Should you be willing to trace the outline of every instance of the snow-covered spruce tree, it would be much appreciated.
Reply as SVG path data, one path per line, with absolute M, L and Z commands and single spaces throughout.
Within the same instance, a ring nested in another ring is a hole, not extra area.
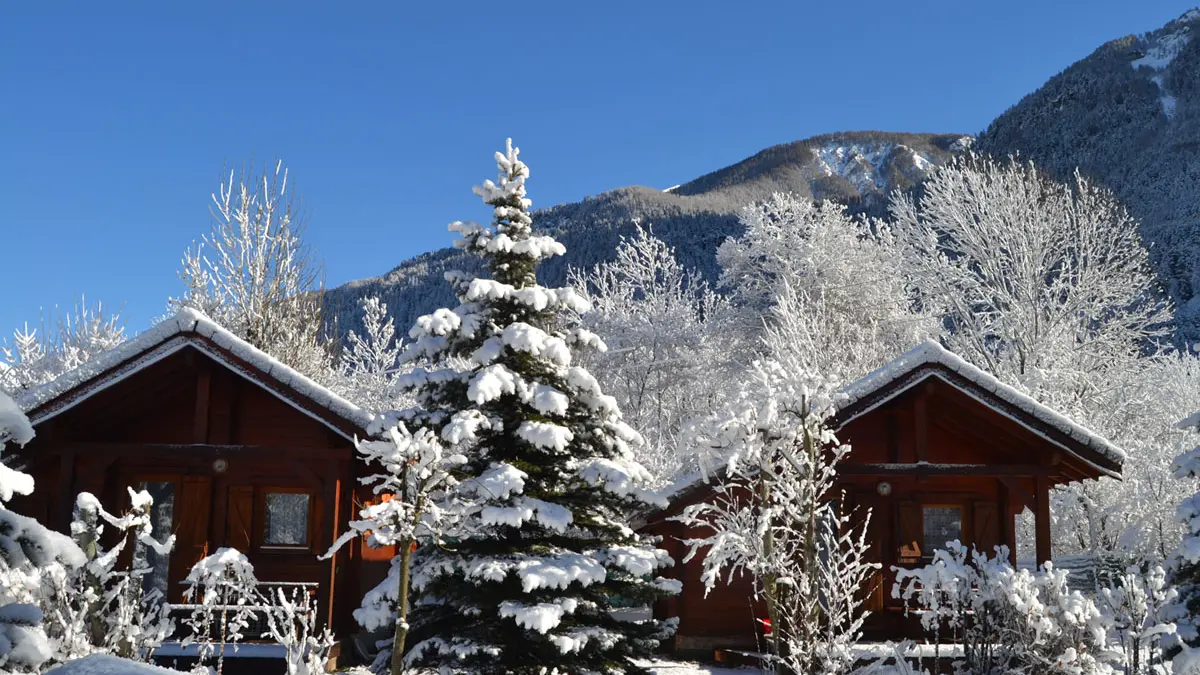
M 446 501 L 447 493 L 458 483 L 452 472 L 467 460 L 461 455 L 448 450 L 440 437 L 429 428 L 418 429 L 414 434 L 392 414 L 376 416 L 368 430 L 376 439 L 357 442 L 357 449 L 367 467 L 381 472 L 364 477 L 361 482 L 370 485 L 378 501 L 362 508 L 359 520 L 350 522 L 348 531 L 335 541 L 325 559 L 359 535 L 372 547 L 394 546 L 396 551 L 388 577 L 365 596 L 362 605 L 354 614 L 359 624 L 369 632 L 391 627 L 393 631 L 392 646 L 382 651 L 375 665 L 381 668 L 383 658 L 389 659 L 391 674 L 398 675 L 403 669 L 403 657 L 408 631 L 411 560 L 417 544 L 440 545 L 443 522 L 441 505 Z
M 1168 655 L 1173 658 L 1174 672 L 1180 675 L 1195 675 L 1200 672 L 1200 491 L 1179 503 L 1178 516 L 1184 525 L 1185 532 L 1177 549 L 1170 558 L 1168 572 L 1169 580 L 1177 589 L 1177 603 L 1168 614 L 1168 618 L 1176 622 L 1176 633 L 1169 642 Z M 1176 479 L 1185 480 L 1195 489 L 1195 479 L 1200 478 L 1200 447 L 1196 447 L 1178 457 L 1174 465 Z M 1200 430 L 1200 411 L 1179 422 L 1179 427 L 1187 429 Z
M 587 354 L 587 365 L 607 392 L 615 397 L 627 422 L 642 432 L 646 442 L 638 451 L 638 460 L 660 480 L 668 481 L 685 469 L 687 457 L 678 452 L 680 430 L 688 420 L 707 414 L 717 407 L 742 364 L 740 357 L 753 346 L 740 344 L 741 333 L 731 322 L 733 311 L 728 299 L 714 292 L 700 274 L 681 265 L 671 247 L 638 224 L 636 233 L 620 243 L 613 261 L 600 263 L 585 274 L 572 269 L 569 281 L 579 292 L 589 294 L 593 309 L 583 316 L 583 326 L 604 337 L 609 350 Z
M 573 364 L 575 349 L 603 346 L 594 333 L 569 325 L 572 313 L 586 311 L 587 303 L 572 288 L 550 289 L 536 285 L 538 261 L 565 251 L 552 237 L 534 234 L 524 185 L 529 173 L 510 140 L 506 152 L 495 155 L 501 173 L 497 184 L 487 181 L 475 190 L 494 211 L 493 227 L 457 222 L 450 227 L 463 237 L 456 245 L 485 256 L 493 279 L 448 275 L 462 303 L 455 310 L 441 309 L 417 320 L 404 358 L 429 361 L 402 379 L 419 399 L 405 420 L 415 428 L 429 428 L 449 442 L 469 443 L 458 489 L 456 540 L 444 546 L 423 548 L 414 562 L 413 584 L 417 599 L 408 665 L 440 667 L 444 672 L 553 674 L 642 672 L 632 658 L 650 654 L 667 631 L 659 621 L 625 622 L 610 612 L 617 600 L 647 605 L 679 584 L 653 576 L 672 562 L 666 552 L 647 545 L 626 523 L 630 510 L 660 501 L 644 487 L 652 478 L 630 455 L 640 436 L 622 421 L 618 407 L 585 369 Z
M 75 569 L 87 562 L 82 553 L 69 538 L 46 528 L 36 521 L 0 507 L 0 672 L 34 672 L 54 654 L 42 627 L 43 615 L 38 605 L 43 596 L 42 579 L 55 568 Z M 10 441 L 22 446 L 33 438 L 34 432 L 27 419 L 10 397 L 0 391 L 0 451 Z M 11 500 L 14 494 L 30 494 L 34 488 L 33 478 L 0 462 L 0 505 Z
M 791 370 L 774 361 L 754 363 L 738 397 L 726 408 L 693 426 L 689 444 L 704 455 L 704 466 L 714 462 L 719 467 L 714 498 L 687 507 L 676 519 L 708 535 L 688 540 L 689 558 L 702 554 L 702 579 L 708 591 L 723 581 L 745 573 L 752 576 L 757 594 L 766 605 L 772 631 L 768 641 L 768 663 L 777 673 L 848 673 L 856 660 L 852 651 L 868 613 L 864 605 L 871 579 L 879 565 L 867 560 L 866 528 L 870 513 L 856 513 L 842 502 L 836 483 L 838 462 L 850 452 L 850 446 L 840 444 L 824 422 L 835 406 L 830 382 L 818 375 Z

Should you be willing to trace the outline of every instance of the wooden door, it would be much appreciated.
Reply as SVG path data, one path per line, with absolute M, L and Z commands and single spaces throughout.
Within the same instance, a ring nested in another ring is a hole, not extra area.
M 171 562 L 171 591 L 167 596 L 173 601 L 179 601 L 184 590 L 182 582 L 194 564 L 210 553 L 208 536 L 212 507 L 212 482 L 209 476 L 183 476 L 180 492 L 177 502 L 177 516 L 176 543 Z

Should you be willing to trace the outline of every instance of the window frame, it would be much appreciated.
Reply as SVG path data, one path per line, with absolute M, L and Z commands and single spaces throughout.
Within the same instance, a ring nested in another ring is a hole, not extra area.
M 966 544 L 971 544 L 967 541 L 968 537 L 967 521 L 968 517 L 967 504 L 960 502 L 922 502 L 918 503 L 921 513 L 921 542 L 923 549 L 926 542 L 927 534 L 925 528 L 926 523 L 925 518 L 926 509 L 936 508 L 957 510 L 959 514 L 959 542 Z M 923 564 L 927 564 L 933 560 L 933 551 L 938 549 L 935 547 L 928 550 L 922 550 L 920 559 Z M 945 542 L 943 542 L 941 548 L 945 547 Z
M 309 487 L 297 486 L 267 485 L 255 487 L 254 511 L 252 515 L 253 525 L 253 544 L 255 551 L 272 554 L 312 553 L 315 549 L 316 537 L 316 527 L 317 495 Z M 269 494 L 302 494 L 308 497 L 308 509 L 306 517 L 306 543 L 297 545 L 287 544 L 267 544 L 267 532 L 268 522 L 267 499 Z

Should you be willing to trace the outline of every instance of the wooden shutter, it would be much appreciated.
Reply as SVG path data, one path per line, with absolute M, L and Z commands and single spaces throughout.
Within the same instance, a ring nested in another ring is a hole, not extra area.
M 227 539 L 228 545 L 243 552 L 250 551 L 252 544 L 254 493 L 254 486 L 230 486 L 229 491 L 227 525 Z
M 998 504 L 991 501 L 977 501 L 973 504 L 974 518 L 974 542 L 976 549 L 990 556 L 995 555 L 994 548 L 1000 543 Z
M 914 564 L 919 562 L 923 552 L 921 548 L 923 541 L 923 513 L 920 505 L 914 502 L 901 502 L 898 506 L 898 562 L 902 565 Z

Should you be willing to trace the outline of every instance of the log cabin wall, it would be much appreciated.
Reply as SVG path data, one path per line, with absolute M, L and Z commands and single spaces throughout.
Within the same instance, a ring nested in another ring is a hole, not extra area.
M 168 597 L 178 601 L 187 571 L 196 560 L 222 546 L 236 547 L 248 555 L 260 580 L 317 583 L 320 615 L 342 636 L 355 631 L 351 613 L 362 596 L 360 547 L 354 546 L 326 561 L 318 560 L 345 527 L 353 508 L 353 490 L 360 468 L 347 435 L 255 382 L 195 349 L 185 348 L 136 371 L 36 426 L 37 436 L 20 454 L 36 481 L 35 493 L 13 507 L 67 532 L 76 493 L 94 492 L 108 510 L 119 513 L 129 506 L 127 487 L 149 482 L 165 495 L 173 494 L 172 529 L 178 540 L 170 561 Z
M 867 594 L 867 606 L 873 613 L 864 629 L 866 639 L 894 639 L 924 635 L 915 620 L 905 617 L 899 601 L 890 598 L 895 576 L 890 568 L 919 566 L 928 563 L 933 549 L 945 547 L 938 532 L 990 553 L 996 545 L 1008 545 L 1011 560 L 1016 556 L 1014 517 L 1028 507 L 1037 511 L 1039 530 L 1048 533 L 1048 513 L 1044 507 L 1050 485 L 1067 481 L 1080 468 L 1070 466 L 1060 448 L 1003 411 L 996 410 L 942 379 L 930 378 L 848 420 L 833 419 L 840 440 L 853 448 L 838 470 L 847 506 L 872 515 L 867 528 L 872 557 L 882 568 Z M 670 519 L 689 504 L 705 499 L 712 493 L 698 484 L 677 495 L 668 509 L 651 515 L 641 531 L 658 536 L 677 563 L 670 575 L 683 581 L 683 592 L 676 598 L 659 603 L 654 610 L 659 618 L 677 616 L 680 622 L 673 646 L 679 653 L 704 656 L 719 648 L 758 648 L 762 629 L 757 620 L 765 615 L 765 608 L 753 600 L 753 583 L 745 575 L 706 594 L 700 580 L 701 556 L 680 564 L 687 551 L 682 539 L 708 536 L 704 529 L 688 529 Z M 1048 534 L 1036 551 L 1038 559 L 1049 559 Z

